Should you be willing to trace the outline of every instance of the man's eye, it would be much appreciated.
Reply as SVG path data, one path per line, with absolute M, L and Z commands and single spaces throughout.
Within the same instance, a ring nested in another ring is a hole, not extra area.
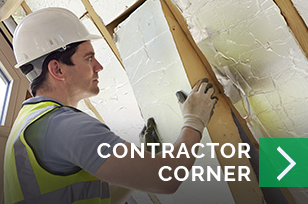
M 92 56 L 87 59 L 90 61 L 92 61 L 93 57 Z

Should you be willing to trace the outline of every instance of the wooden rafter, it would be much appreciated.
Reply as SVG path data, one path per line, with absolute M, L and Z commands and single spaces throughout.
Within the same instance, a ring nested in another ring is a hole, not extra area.
M 84 101 L 86 105 L 95 115 L 99 121 L 105 124 L 105 123 L 101 116 L 97 110 L 93 105 L 88 98 L 86 99 L 84 99 Z
M 295 7 L 294 6 L 291 0 L 274 0 L 274 1 L 279 8 L 281 12 L 281 13 L 284 18 L 297 41 L 305 55 L 307 59 L 308 57 L 308 30 L 307 26 Z M 284 187 L 285 188 L 280 188 L 283 193 L 288 201 L 290 203 L 295 204 L 296 202 L 293 197 L 291 193 L 289 192 L 288 188 Z
M 297 40 L 303 51 L 306 55 L 307 58 L 308 56 L 308 29 L 304 21 L 294 6 L 291 0 L 274 0 L 274 1 L 280 9 L 281 13 L 285 19 L 292 32 Z
M 119 16 L 107 25 L 106 26 L 107 29 L 111 35 L 113 35 L 114 29 L 115 28 L 123 21 L 133 12 L 145 2 L 147 0 L 139 0 L 135 2 L 132 6 L 128 8 Z
M 105 39 L 107 43 L 115 55 L 122 66 L 124 69 L 124 66 L 121 59 L 120 54 L 114 42 L 113 41 L 112 37 L 104 24 L 101 19 L 95 11 L 91 4 L 90 4 L 89 0 L 81 0 L 85 7 L 88 12 L 89 15 L 96 26 L 102 35 Z
M 31 13 L 32 13 L 32 11 L 28 5 L 24 0 L 21 4 L 22 7 L 26 14 L 27 15 Z
M 202 53 L 205 63 L 201 58 L 196 49 L 190 41 L 179 23 L 182 19 L 184 23 L 185 21 L 182 16 L 183 15 L 175 16 L 171 10 L 169 5 L 174 6 L 171 0 L 161 0 L 162 5 L 166 19 L 168 23 L 176 45 L 187 75 L 192 87 L 200 78 L 208 78 L 210 82 L 214 84 L 214 88 L 218 90 L 217 83 L 213 80 L 216 79 L 215 75 L 210 74 L 209 64 Z M 216 93 L 215 94 L 219 99 L 214 111 L 215 113 L 207 126 L 208 131 L 212 141 L 212 142 L 221 144 L 230 143 L 237 147 L 238 143 L 242 143 L 237 127 L 234 122 L 227 102 L 224 96 L 224 92 Z M 227 182 L 232 193 L 235 203 L 261 203 L 264 201 L 264 197 L 258 185 L 258 182 L 253 169 L 248 158 L 239 158 L 235 157 L 227 159 L 220 154 L 220 150 L 219 146 L 216 150 L 216 154 L 221 167 L 228 166 L 235 166 L 236 168 L 244 164 L 250 168 L 250 173 L 249 177 L 251 181 L 239 181 Z

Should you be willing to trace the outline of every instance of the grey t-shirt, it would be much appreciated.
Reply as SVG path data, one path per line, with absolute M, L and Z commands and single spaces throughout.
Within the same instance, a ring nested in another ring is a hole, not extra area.
M 102 143 L 109 143 L 110 149 L 105 146 L 101 147 L 101 152 L 103 155 L 112 154 L 112 152 L 114 145 L 125 142 L 124 140 L 114 134 L 107 126 L 96 119 L 82 112 L 77 112 L 73 108 L 64 106 L 56 110 L 35 122 L 28 127 L 25 132 L 25 136 L 26 140 L 33 150 L 43 166 L 47 167 L 47 169 L 57 173 L 65 173 L 74 171 L 81 168 L 93 175 L 100 166 L 106 159 L 101 158 L 97 152 L 97 147 Z M 22 104 L 36 103 L 46 101 L 52 101 L 62 105 L 60 102 L 50 98 L 40 96 L 29 99 Z

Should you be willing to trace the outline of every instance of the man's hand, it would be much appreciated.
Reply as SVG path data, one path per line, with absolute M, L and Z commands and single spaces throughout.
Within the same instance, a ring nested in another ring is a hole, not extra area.
M 175 192 L 182 182 L 176 179 L 172 179 L 169 181 L 162 181 L 158 174 L 162 166 L 169 166 L 173 171 L 165 171 L 164 175 L 166 178 L 174 175 L 174 171 L 177 167 L 182 166 L 191 169 L 196 159 L 190 152 L 188 157 L 182 156 L 179 158 L 174 158 L 168 155 L 165 158 L 161 152 L 157 153 L 153 159 L 150 152 L 144 151 L 144 157 L 136 156 L 133 158 L 127 155 L 123 158 L 118 158 L 113 154 L 107 159 L 104 162 L 94 174 L 96 177 L 113 184 L 124 187 L 156 194 L 171 194 Z M 200 142 L 199 132 L 203 132 L 205 125 L 209 122 L 212 111 L 217 100 L 217 98 L 213 97 L 214 89 L 204 79 L 204 83 L 199 82 L 193 89 L 192 91 L 181 106 L 184 119 L 184 126 L 177 140 L 173 145 L 174 146 L 173 155 L 177 155 L 180 151 L 182 144 L 185 143 L 187 149 L 191 149 L 196 143 Z M 119 146 L 116 150 L 119 155 L 132 151 L 130 143 L 124 142 L 126 149 L 121 146 Z M 152 133 L 157 129 L 153 128 L 149 133 L 150 138 L 155 138 Z M 155 122 L 150 120 L 150 122 L 147 126 L 155 127 Z M 184 177 L 182 172 L 179 176 L 180 178 Z M 143 134 L 147 132 L 145 127 Z M 195 151 L 198 152 L 198 146 Z
M 187 96 L 184 92 L 180 91 L 176 93 L 179 101 L 183 116 L 184 122 L 183 127 L 190 127 L 200 132 L 201 136 L 204 129 L 210 120 L 210 119 L 214 112 L 213 111 L 218 100 L 218 98 L 213 95 L 215 91 L 212 84 L 208 83 L 208 79 L 204 79 L 199 81 L 193 88 L 190 94 Z
M 145 125 L 141 132 L 139 136 L 140 138 L 141 143 L 146 143 L 144 144 L 151 143 L 159 143 L 160 145 L 155 147 L 155 153 L 157 153 L 161 151 L 162 150 L 161 145 L 161 139 L 158 133 L 155 121 L 153 117 L 152 117 L 147 120 L 147 125 Z M 151 151 L 151 147 L 150 146 L 146 146 L 147 151 Z

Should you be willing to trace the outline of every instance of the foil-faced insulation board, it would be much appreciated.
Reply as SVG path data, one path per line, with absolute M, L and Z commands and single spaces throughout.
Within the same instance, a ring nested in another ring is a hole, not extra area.
M 306 120 L 308 113 L 307 99 L 308 95 L 308 63 L 306 58 L 289 29 L 279 9 L 272 0 L 249 0 L 245 1 L 233 0 L 226 1 L 212 0 L 173 0 L 183 15 L 189 27 L 190 32 L 198 46 L 211 65 L 217 78 L 224 88 L 225 93 L 230 99 L 238 111 L 246 121 L 256 139 L 264 137 L 284 138 L 289 137 L 308 137 L 308 121 Z

